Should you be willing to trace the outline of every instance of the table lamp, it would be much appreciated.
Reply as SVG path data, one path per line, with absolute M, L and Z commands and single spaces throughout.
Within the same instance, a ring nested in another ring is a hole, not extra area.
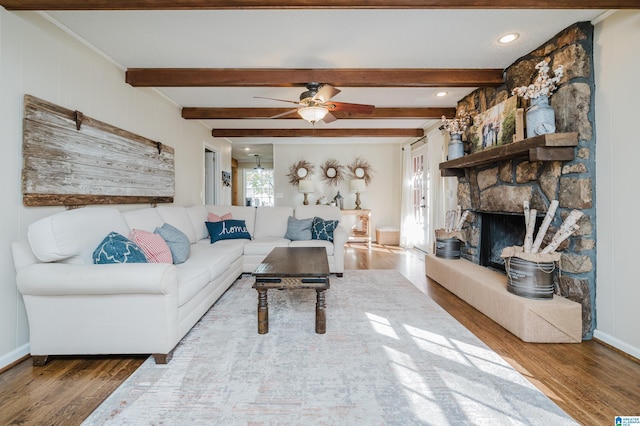
M 355 209 L 357 210 L 361 209 L 360 204 L 361 204 L 360 197 L 360 193 L 365 191 L 366 189 L 366 184 L 364 179 L 354 179 L 350 181 L 350 188 L 351 192 L 355 192 L 356 194 L 356 199 L 355 203 L 356 205 Z
M 303 193 L 304 195 L 303 205 L 308 205 L 309 203 L 307 198 L 308 194 L 314 192 L 314 185 L 312 181 L 310 180 L 300 180 L 298 184 L 299 188 L 299 192 Z

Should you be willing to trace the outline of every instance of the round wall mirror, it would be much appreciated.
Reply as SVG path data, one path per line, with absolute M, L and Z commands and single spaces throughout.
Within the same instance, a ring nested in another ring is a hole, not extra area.
M 326 176 L 330 178 L 334 178 L 337 174 L 336 168 L 330 167 L 326 169 Z
M 307 168 L 301 167 L 297 169 L 297 176 L 301 178 L 305 178 L 307 176 L 308 172 Z
M 361 178 L 363 178 L 365 174 L 365 172 L 363 168 L 359 167 L 355 169 L 355 173 L 356 177 Z

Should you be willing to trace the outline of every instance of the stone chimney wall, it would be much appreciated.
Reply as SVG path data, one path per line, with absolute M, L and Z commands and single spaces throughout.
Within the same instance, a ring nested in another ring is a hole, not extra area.
M 562 254 L 559 278 L 559 290 L 561 295 L 583 304 L 583 338 L 590 339 L 595 328 L 596 255 L 595 160 L 593 49 L 593 26 L 587 22 L 573 24 L 536 50 L 518 60 L 505 70 L 505 84 L 497 88 L 484 88 L 474 91 L 457 104 L 458 114 L 468 112 L 472 117 L 496 105 L 510 97 L 512 88 L 530 84 L 537 76 L 536 63 L 549 57 L 551 71 L 563 64 L 564 74 L 557 90 L 550 96 L 550 103 L 556 113 L 556 133 L 577 132 L 579 144 L 576 148 L 576 159 L 569 162 L 531 162 L 520 159 L 508 160 L 469 169 L 464 177 L 458 180 L 458 201 L 462 208 L 477 212 L 499 212 L 523 214 L 522 200 L 528 199 L 532 208 L 537 209 L 539 214 L 545 214 L 551 201 L 557 199 L 560 205 L 545 239 L 547 243 L 572 209 L 580 210 L 585 216 L 578 222 L 580 229 L 558 249 Z M 464 228 L 468 242 L 463 248 L 463 257 L 479 264 L 480 215 L 474 213 L 469 215 Z M 471 144 L 466 144 L 465 151 L 472 150 Z

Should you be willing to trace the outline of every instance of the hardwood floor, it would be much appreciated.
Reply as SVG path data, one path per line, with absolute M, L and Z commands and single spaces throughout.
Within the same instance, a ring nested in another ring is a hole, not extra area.
M 361 269 L 397 269 L 508 362 L 582 425 L 612 425 L 616 415 L 640 416 L 640 364 L 633 360 L 595 341 L 586 341 L 580 344 L 536 344 L 524 343 L 488 318 L 425 276 L 423 255 L 395 248 L 372 245 L 371 251 L 365 245 L 351 244 L 345 249 L 345 266 L 346 270 Z M 30 359 L 23 361 L 0 374 L 0 425 L 78 425 L 144 361 L 145 357 L 122 357 L 55 357 L 44 367 L 32 367 Z

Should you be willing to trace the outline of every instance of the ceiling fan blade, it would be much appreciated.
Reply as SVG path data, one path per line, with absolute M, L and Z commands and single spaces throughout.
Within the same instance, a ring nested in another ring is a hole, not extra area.
M 273 100 L 283 102 L 292 103 L 297 105 L 301 105 L 300 102 L 296 101 L 287 100 L 272 98 L 266 97 L 254 96 L 254 98 L 262 99 Z
M 290 114 L 295 113 L 299 110 L 297 109 L 293 109 L 286 112 L 269 117 L 269 119 L 273 119 L 282 117 Z
M 330 85 L 324 84 L 313 98 L 313 99 L 322 102 L 326 102 L 334 96 L 342 91 Z
M 329 123 L 336 121 L 337 119 L 334 115 L 329 112 L 325 115 L 325 116 L 322 121 L 323 121 L 328 124 Z
M 333 101 L 322 105 L 331 111 L 341 111 L 357 113 L 362 114 L 369 114 L 373 113 L 375 107 L 374 105 L 358 104 L 352 103 L 334 102 Z

